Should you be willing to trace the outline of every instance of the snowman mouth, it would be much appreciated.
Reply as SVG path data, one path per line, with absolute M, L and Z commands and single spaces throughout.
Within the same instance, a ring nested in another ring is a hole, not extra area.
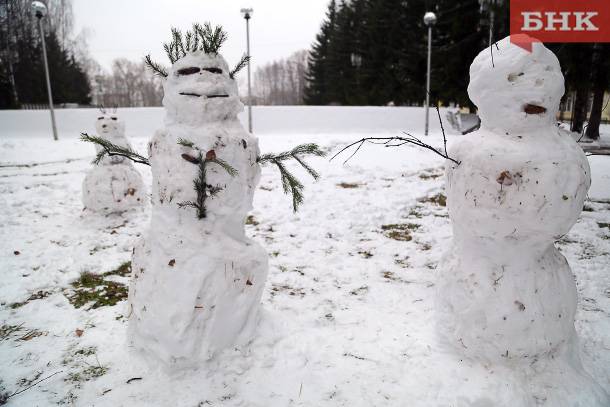
M 182 95 L 187 96 L 199 97 L 204 96 L 209 99 L 212 98 L 222 98 L 229 97 L 229 95 L 225 94 L 221 94 L 203 95 L 191 92 L 181 92 L 178 94 Z
M 523 111 L 527 114 L 542 114 L 546 112 L 547 110 L 546 108 L 538 105 L 532 104 L 527 104 L 523 107 Z

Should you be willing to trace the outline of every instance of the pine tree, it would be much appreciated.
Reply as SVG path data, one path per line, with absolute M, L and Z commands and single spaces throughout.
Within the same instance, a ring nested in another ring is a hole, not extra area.
M 322 24 L 320 32 L 316 37 L 316 41 L 312 47 L 308 63 L 308 68 L 306 76 L 308 83 L 305 90 L 305 100 L 306 104 L 315 105 L 324 105 L 329 103 L 329 97 L 327 93 L 329 87 L 330 79 L 328 74 L 329 70 L 327 63 L 329 45 L 332 41 L 336 30 L 336 4 L 335 0 L 331 0 L 327 11 L 326 18 Z

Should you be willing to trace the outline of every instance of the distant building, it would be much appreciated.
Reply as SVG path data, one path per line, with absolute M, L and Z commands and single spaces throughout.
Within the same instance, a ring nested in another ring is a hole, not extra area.
M 563 121 L 568 121 L 572 119 L 572 113 L 575 100 L 575 92 L 573 91 L 567 94 L 563 101 L 560 105 L 560 110 L 557 116 L 558 120 Z M 601 119 L 603 123 L 610 123 L 610 92 L 605 92 L 604 97 L 603 104 L 602 117 Z M 587 106 L 587 118 L 591 111 L 592 104 L 593 100 L 593 95 L 591 94 L 588 101 Z

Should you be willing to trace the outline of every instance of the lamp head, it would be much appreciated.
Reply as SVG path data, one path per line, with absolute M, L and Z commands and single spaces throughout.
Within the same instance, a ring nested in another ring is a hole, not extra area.
M 39 1 L 33 1 L 31 4 L 31 9 L 33 14 L 39 19 L 45 17 L 47 14 L 47 8 L 45 4 L 43 2 Z
M 243 16 L 246 20 L 250 19 L 253 13 L 253 9 L 251 8 L 243 8 L 240 10 Z
M 437 17 L 436 17 L 435 13 L 431 12 L 426 12 L 423 18 L 424 22 L 426 26 L 430 26 L 434 25 L 437 21 Z

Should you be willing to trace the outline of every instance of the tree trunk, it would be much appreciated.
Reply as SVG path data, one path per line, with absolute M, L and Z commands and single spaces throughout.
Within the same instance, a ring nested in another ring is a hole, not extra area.
M 607 61 L 608 53 L 608 47 L 598 43 L 594 44 L 593 69 L 593 100 L 592 107 L 586 132 L 587 137 L 595 140 L 599 139 L 599 128 L 601 121 L 601 117 L 603 108 L 604 96 L 608 83 L 607 67 L 605 62 Z
M 575 101 L 572 113 L 572 117 L 571 132 L 582 133 L 583 127 L 587 117 L 587 108 L 589 96 L 591 74 L 592 48 L 589 44 L 582 44 L 580 55 L 581 55 L 581 67 L 578 71 L 581 79 L 577 83 L 576 87 Z

